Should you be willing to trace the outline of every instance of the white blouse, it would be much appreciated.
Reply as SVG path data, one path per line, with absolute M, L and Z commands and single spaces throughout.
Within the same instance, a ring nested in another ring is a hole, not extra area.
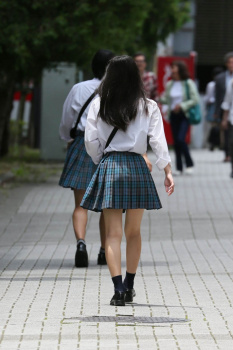
M 224 100 L 221 106 L 221 108 L 225 111 L 229 111 L 228 120 L 232 126 L 233 124 L 233 78 L 232 80 L 228 85 L 225 95 Z
M 59 129 L 59 132 L 61 139 L 67 142 L 71 141 L 70 132 L 71 128 L 75 125 L 79 113 L 82 107 L 86 101 L 91 95 L 100 85 L 100 80 L 95 78 L 94 79 L 82 82 L 74 85 L 67 97 L 64 103 L 63 108 L 63 112 L 61 121 Z M 86 120 L 90 104 L 89 104 L 83 114 L 79 123 L 77 127 L 78 130 L 84 131 L 86 124 Z
M 205 93 L 204 100 L 206 104 L 215 103 L 215 85 L 216 85 L 215 81 L 212 81 L 208 83 L 206 87 L 206 91 Z
M 181 81 L 174 81 L 171 88 L 170 92 L 171 102 L 171 110 L 174 110 L 175 106 L 181 104 L 183 100 L 183 89 Z
M 123 152 L 127 151 L 142 154 L 146 153 L 147 149 L 147 137 L 148 135 L 150 145 L 157 158 L 156 165 L 161 170 L 165 168 L 171 161 L 168 150 L 161 114 L 156 102 L 152 100 L 148 99 L 148 116 L 145 112 L 143 99 L 140 101 L 136 118 L 129 125 L 126 131 L 118 130 L 116 134 L 108 147 L 105 149 L 106 142 L 113 128 L 98 117 L 98 114 L 100 106 L 100 99 L 98 96 L 92 103 L 88 113 L 85 131 L 85 143 L 87 152 L 91 157 L 94 163 L 98 164 L 105 153 L 114 151 Z

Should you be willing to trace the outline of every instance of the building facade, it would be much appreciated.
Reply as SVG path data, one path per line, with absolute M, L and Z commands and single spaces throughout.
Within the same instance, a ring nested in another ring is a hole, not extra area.
M 233 0 L 191 0 L 190 13 L 190 21 L 175 33 L 171 34 L 168 38 L 165 45 L 159 43 L 157 54 L 162 55 L 188 56 L 191 50 L 197 52 L 196 75 L 199 85 L 200 91 L 204 91 L 207 83 L 212 79 L 212 71 L 215 66 L 224 66 L 223 57 L 228 52 L 233 51 Z
M 224 65 L 223 57 L 228 52 L 233 51 L 233 0 L 196 0 L 196 9 L 195 32 L 194 49 L 198 52 L 197 73 L 197 77 L 200 82 L 200 89 L 203 90 L 209 80 L 211 80 L 212 71 L 214 67 Z

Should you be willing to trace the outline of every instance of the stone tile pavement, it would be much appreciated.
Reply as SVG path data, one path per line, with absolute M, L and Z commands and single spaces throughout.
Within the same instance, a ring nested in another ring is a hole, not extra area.
M 163 210 L 145 212 L 142 227 L 142 253 L 135 284 L 137 295 L 134 303 L 123 307 L 110 307 L 109 303 L 113 290 L 107 267 L 96 266 L 96 260 L 99 248 L 98 227 L 98 214 L 93 213 L 89 215 L 87 238 L 90 265 L 88 269 L 74 269 L 75 242 L 71 222 L 71 214 L 73 206 L 72 191 L 59 188 L 56 184 L 57 178 L 51 178 L 46 184 L 24 185 L 0 192 L 0 350 L 70 350 L 74 349 L 87 350 L 99 349 L 116 350 L 152 349 L 171 350 L 175 349 L 192 350 L 233 349 L 233 182 L 229 177 L 229 164 L 222 164 L 222 152 L 211 153 L 203 151 L 193 151 L 196 167 L 195 175 L 176 178 L 176 190 L 172 198 L 167 198 L 163 186 L 163 174 L 154 168 L 153 174 L 163 205 Z M 125 272 L 125 245 L 123 241 L 123 275 Z M 155 156 L 149 155 L 153 161 Z

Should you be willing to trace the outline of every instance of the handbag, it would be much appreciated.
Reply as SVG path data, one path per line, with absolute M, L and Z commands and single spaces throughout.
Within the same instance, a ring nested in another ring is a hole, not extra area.
M 189 118 L 188 118 L 191 125 L 196 125 L 200 123 L 202 118 L 201 111 L 199 103 L 189 109 L 188 112 Z M 187 79 L 185 83 L 186 87 L 186 91 L 188 101 L 190 99 L 190 95 L 188 82 Z
M 75 140 L 76 134 L 77 127 L 80 121 L 81 117 L 83 114 L 85 110 L 89 104 L 95 96 L 97 94 L 96 90 L 86 101 L 81 109 L 79 113 L 75 124 L 73 128 L 71 128 L 70 132 L 70 136 L 73 140 L 74 138 Z
M 213 125 L 210 130 L 207 141 L 209 141 L 207 142 L 211 144 L 209 145 L 216 146 L 220 146 L 220 129 L 219 125 L 215 124 L 217 125 Z

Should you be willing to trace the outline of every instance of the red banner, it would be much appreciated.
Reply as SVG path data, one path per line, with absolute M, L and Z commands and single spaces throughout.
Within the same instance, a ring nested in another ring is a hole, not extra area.
M 163 92 L 164 92 L 166 84 L 171 78 L 171 63 L 176 60 L 183 61 L 187 64 L 190 76 L 190 78 L 194 79 L 195 77 L 195 53 L 191 53 L 189 57 L 174 57 L 170 56 L 166 57 L 158 57 L 157 73 L 158 81 L 158 92 L 160 96 Z M 170 124 L 164 119 L 163 118 L 166 138 L 169 145 L 173 144 L 172 132 L 171 134 Z M 190 140 L 190 130 L 187 135 L 187 141 L 189 144 Z

